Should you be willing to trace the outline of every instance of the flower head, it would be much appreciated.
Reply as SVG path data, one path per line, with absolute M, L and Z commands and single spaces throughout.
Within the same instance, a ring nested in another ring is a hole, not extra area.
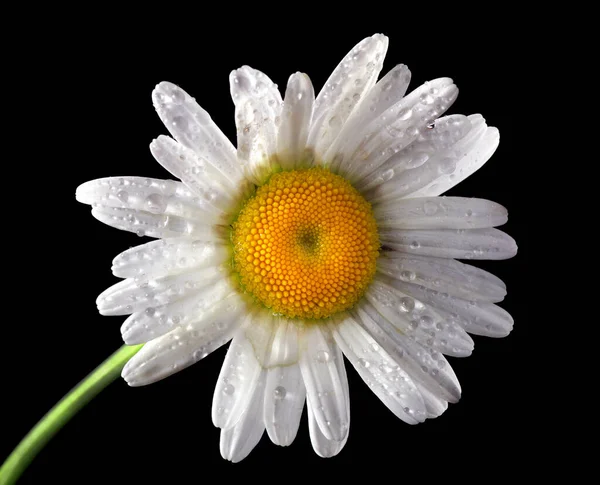
M 507 211 L 496 203 L 479 199 L 439 196 L 484 165 L 499 143 L 498 129 L 488 127 L 481 115 L 440 117 L 456 99 L 458 90 L 449 78 L 434 79 L 405 96 L 411 75 L 405 65 L 398 65 L 377 82 L 388 44 L 387 37 L 377 34 L 360 42 L 340 63 L 316 98 L 308 75 L 298 73 L 291 75 L 283 98 L 268 76 L 247 66 L 231 72 L 230 80 L 237 130 L 237 150 L 193 98 L 177 86 L 163 81 L 152 92 L 155 108 L 173 137 L 160 136 L 149 145 L 156 160 L 182 182 L 135 177 L 107 178 L 87 182 L 77 189 L 77 200 L 93 205 L 93 216 L 117 228 L 160 239 L 127 250 L 114 259 L 113 274 L 124 279 L 100 295 L 97 302 L 102 315 L 130 315 L 121 328 L 126 344 L 146 344 L 124 367 L 122 376 L 132 387 L 155 382 L 196 362 L 232 339 L 215 389 L 212 412 L 213 423 L 221 429 L 221 453 L 227 460 L 240 461 L 252 450 L 266 430 L 273 443 L 285 446 L 294 440 L 306 401 L 312 445 L 320 457 L 337 455 L 347 440 L 350 422 L 348 386 L 342 353 L 393 414 L 411 425 L 439 415 L 460 398 L 460 385 L 445 356 L 469 356 L 474 346 L 468 333 L 498 337 L 508 335 L 514 322 L 496 303 L 506 295 L 505 285 L 495 276 L 456 259 L 504 259 L 517 253 L 513 239 L 493 227 L 506 223 Z

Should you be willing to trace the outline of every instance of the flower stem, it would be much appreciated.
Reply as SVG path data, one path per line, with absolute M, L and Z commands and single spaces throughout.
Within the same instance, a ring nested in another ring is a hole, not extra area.
M 0 469 L 0 485 L 13 485 L 29 464 L 37 454 L 56 433 L 86 404 L 102 390 L 118 377 L 125 364 L 133 355 L 139 351 L 142 345 L 130 346 L 124 345 L 100 365 L 73 389 L 44 416 L 19 444 L 5 462 Z

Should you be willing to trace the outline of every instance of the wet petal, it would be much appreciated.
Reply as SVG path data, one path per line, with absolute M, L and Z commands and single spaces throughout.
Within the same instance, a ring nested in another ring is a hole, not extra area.
M 484 118 L 479 114 L 468 116 L 473 128 L 471 137 L 465 137 L 465 142 L 458 145 L 452 160 L 458 160 L 455 164 L 451 162 L 445 165 L 441 171 L 439 177 L 410 195 L 412 197 L 438 196 L 461 182 L 480 168 L 488 161 L 498 147 L 500 137 L 498 129 L 494 127 L 487 127 Z
M 445 321 L 451 321 L 459 325 L 470 333 L 491 337 L 506 337 L 513 328 L 514 321 L 508 312 L 495 304 L 483 301 L 469 300 L 454 297 L 442 292 L 430 289 L 414 284 L 410 284 L 396 280 L 389 282 L 396 288 L 433 307 L 447 317 Z
M 323 458 L 327 458 L 335 456 L 342 450 L 346 443 L 348 438 L 348 433 L 342 441 L 338 441 L 329 439 L 323 434 L 319 425 L 315 417 L 315 413 L 309 401 L 307 400 L 308 421 L 310 438 L 313 448 L 317 455 Z
M 451 173 L 456 169 L 457 163 L 476 143 L 479 135 L 478 128 L 473 126 L 468 117 L 461 115 L 450 115 L 436 120 L 424 129 L 417 140 L 391 157 L 377 169 L 367 173 L 356 183 L 356 187 L 363 192 L 366 198 L 373 202 L 378 202 L 410 196 L 438 179 L 443 175 Z
M 264 369 L 260 375 L 257 384 L 251 394 L 247 395 L 248 404 L 246 407 L 246 411 L 235 426 L 221 430 L 220 441 L 220 451 L 223 458 L 236 463 L 244 459 L 254 448 L 260 440 L 264 432 L 265 428 L 262 416 L 262 407 L 264 390 L 265 374 Z
M 123 368 L 122 376 L 130 386 L 140 386 L 153 383 L 171 375 L 195 363 L 230 340 L 247 310 L 237 294 L 234 293 L 228 297 L 219 301 L 195 320 L 147 343 Z
M 378 118 L 363 128 L 352 143 L 340 148 L 338 152 L 326 158 L 333 160 L 331 167 L 354 183 L 375 170 L 392 157 L 418 139 L 427 126 L 449 108 L 458 95 L 458 90 L 450 78 L 441 78 L 427 83 L 413 91 L 400 101 L 388 109 Z
M 209 162 L 167 136 L 161 135 L 150 144 L 150 150 L 154 157 L 161 165 L 178 178 L 197 196 L 199 200 L 225 211 L 229 209 L 243 187 L 234 185 L 228 175 L 222 173 Z
M 473 229 L 494 227 L 505 224 L 508 219 L 508 212 L 502 205 L 483 199 L 459 197 L 425 197 L 396 200 L 377 205 L 374 210 L 374 214 L 377 220 L 378 227 L 388 229 Z
M 470 259 L 482 259 L 499 260 L 511 258 L 517 253 L 517 247 L 514 239 L 507 234 L 496 229 L 480 229 L 466 230 L 462 229 L 416 230 L 380 229 L 379 234 L 382 245 L 400 252 L 443 258 Z
M 343 363 L 343 359 L 340 349 L 335 343 L 328 329 L 315 325 L 310 325 L 305 328 L 302 333 L 300 367 L 306 388 L 307 398 L 311 403 L 315 418 L 325 438 L 341 441 L 347 436 L 349 424 L 348 401 L 348 385 Z
M 273 443 L 282 446 L 289 446 L 295 438 L 299 427 L 305 400 L 306 392 L 300 369 L 297 364 L 278 366 L 268 369 L 264 405 L 264 421 L 269 436 Z
M 271 174 L 277 149 L 277 127 L 281 120 L 281 113 L 283 102 L 276 85 L 263 73 L 244 65 L 230 74 L 230 85 L 231 95 L 235 105 L 235 114 L 238 144 L 238 158 L 247 179 L 260 186 Z
M 421 256 L 394 251 L 386 251 L 380 255 L 377 261 L 378 271 L 393 278 L 419 285 L 465 299 L 485 300 L 493 302 L 501 301 L 506 294 L 506 286 L 500 279 L 488 272 L 452 259 L 436 258 Z
M 360 100 L 371 88 L 375 83 L 382 67 L 388 44 L 388 38 L 379 33 L 360 42 L 348 53 L 332 73 L 317 97 L 314 107 L 313 119 L 308 141 L 309 146 L 313 147 L 317 155 L 320 159 L 327 151 L 340 132 L 344 124 Z
M 174 138 L 184 146 L 192 150 L 227 176 L 236 184 L 242 180 L 242 174 L 236 156 L 236 150 L 229 140 L 215 124 L 207 112 L 200 107 L 192 97 L 179 87 L 169 82 L 162 82 L 157 85 L 152 94 L 154 106 L 160 118 Z
M 368 386 L 377 396 L 396 416 L 409 424 L 416 424 L 425 420 L 426 416 L 425 405 L 418 389 L 408 375 L 375 341 L 372 337 L 351 318 L 346 318 L 341 322 L 332 325 L 334 338 L 342 351 Z
M 352 309 L 350 313 L 356 322 L 360 324 L 412 379 L 415 384 L 421 384 L 429 390 L 436 396 L 450 402 L 457 402 L 460 397 L 461 389 L 457 378 L 447 361 L 440 352 L 424 347 L 413 340 L 405 336 L 368 302 L 363 301 L 359 307 Z
M 363 99 L 357 106 L 341 130 L 339 135 L 329 149 L 327 154 L 324 159 L 329 161 L 328 157 L 332 157 L 342 148 L 350 143 L 354 142 L 364 127 L 376 119 L 389 108 L 401 100 L 406 92 L 410 81 L 411 73 L 405 65 L 400 64 L 396 66 L 381 79 L 364 95 Z
M 315 96 L 313 87 L 309 77 L 302 73 L 295 73 L 289 78 L 281 115 L 281 123 L 277 136 L 277 149 L 279 162 L 283 168 L 289 170 L 310 165 L 314 155 L 306 148 L 312 115 Z
M 207 240 L 215 240 L 219 237 L 215 227 L 210 225 L 206 225 L 205 221 L 199 222 L 203 219 L 176 216 L 129 209 L 124 209 L 97 205 L 92 211 L 92 216 L 104 223 L 118 229 L 134 233 L 140 236 L 146 236 L 158 238 L 171 238 L 185 236 Z
M 180 299 L 202 290 L 219 279 L 223 278 L 223 274 L 214 267 L 187 273 L 175 274 L 155 279 L 151 279 L 143 277 L 131 278 L 116 284 L 104 291 L 98 298 L 96 302 L 101 315 L 124 315 L 145 310 L 151 307 L 155 308 L 172 303 Z
M 154 279 L 181 273 L 207 268 L 212 266 L 216 267 L 224 263 L 228 257 L 228 252 L 223 243 L 199 240 L 187 237 L 169 238 L 151 242 L 128 249 L 114 258 L 112 269 L 114 275 L 123 278 Z
M 383 275 L 378 275 L 365 294 L 366 298 L 380 314 L 384 316 L 399 332 L 423 346 L 450 356 L 461 357 L 469 356 L 472 352 L 474 347 L 474 342 L 464 329 L 450 319 L 439 313 L 432 305 L 424 304 L 421 300 L 413 298 L 393 286 L 395 281 Z
M 171 302 L 158 307 L 149 307 L 131 314 L 121 326 L 122 337 L 125 343 L 129 345 L 144 343 L 169 332 L 175 327 L 191 324 L 204 314 L 214 304 L 235 291 L 227 280 L 217 278 L 213 281 L 209 281 L 210 286 L 200 291 L 190 292 L 187 296 L 175 299 Z
M 86 182 L 78 187 L 76 191 L 76 199 L 80 202 L 100 208 L 127 210 L 131 213 L 147 214 L 151 216 L 170 216 L 187 219 L 203 219 L 208 224 L 217 220 L 221 211 L 206 200 L 202 200 L 194 194 L 182 183 L 169 180 L 162 180 L 138 177 L 109 177 Z
M 245 328 L 240 328 L 234 337 L 231 343 L 224 361 L 221 370 L 214 392 L 212 408 L 212 421 L 215 426 L 223 429 L 227 429 L 237 424 L 249 405 L 262 372 L 262 368 L 254 354 L 254 350 L 251 343 L 246 337 Z

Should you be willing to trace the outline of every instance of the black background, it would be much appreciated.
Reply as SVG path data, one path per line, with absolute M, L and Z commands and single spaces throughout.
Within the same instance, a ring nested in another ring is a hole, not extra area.
M 505 339 L 475 338 L 475 353 L 467 359 L 450 359 L 463 388 L 463 398 L 438 419 L 410 427 L 394 417 L 349 367 L 352 423 L 348 444 L 336 458 L 320 459 L 311 448 L 305 415 L 296 440 L 288 449 L 274 446 L 266 435 L 245 461 L 235 466 L 219 457 L 219 432 L 210 421 L 212 393 L 226 349 L 220 349 L 195 366 L 149 387 L 129 388 L 120 378 L 89 404 L 44 448 L 19 483 L 97 483 L 138 481 L 145 483 L 194 483 L 209 480 L 262 479 L 280 481 L 307 475 L 312 481 L 365 477 L 403 480 L 407 476 L 459 478 L 477 477 L 480 469 L 495 473 L 519 469 L 539 440 L 540 418 L 536 412 L 532 345 L 536 323 L 526 304 L 532 299 L 529 270 L 527 179 L 520 88 L 528 40 L 521 37 L 520 21 L 495 8 L 494 13 L 471 11 L 456 20 L 441 12 L 382 13 L 378 21 L 366 22 L 358 11 L 352 19 L 326 19 L 290 5 L 290 10 L 247 20 L 245 11 L 232 5 L 229 15 L 198 15 L 178 5 L 145 13 L 153 17 L 121 17 L 121 12 L 70 11 L 76 20 L 53 24 L 39 38 L 39 55 L 26 66 L 37 106 L 31 112 L 38 133 L 21 150 L 46 154 L 34 167 L 24 159 L 18 170 L 34 173 L 32 206 L 43 215 L 35 217 L 35 239 L 13 242 L 22 248 L 21 275 L 15 279 L 15 297 L 25 294 L 18 317 L 5 324 L 0 451 L 1 461 L 44 413 L 121 344 L 119 328 L 124 317 L 100 317 L 95 306 L 96 295 L 117 281 L 110 273 L 111 259 L 124 249 L 148 241 L 105 226 L 91 217 L 88 207 L 75 202 L 75 188 L 84 181 L 105 176 L 136 175 L 168 179 L 169 175 L 154 161 L 147 147 L 152 139 L 167 132 L 153 110 L 150 97 L 153 87 L 163 79 L 176 83 L 197 99 L 231 140 L 236 136 L 228 82 L 229 71 L 245 64 L 264 71 L 284 90 L 289 74 L 300 70 L 309 74 L 317 92 L 343 56 L 361 39 L 378 31 L 390 36 L 390 45 L 382 74 L 400 62 L 408 65 L 412 73 L 411 89 L 434 77 L 451 76 L 461 91 L 449 113 L 480 113 L 502 133 L 500 147 L 485 167 L 446 194 L 487 198 L 507 206 L 511 220 L 502 228 L 518 241 L 520 254 L 510 261 L 477 263 L 506 281 L 509 296 L 500 304 L 515 317 L 515 330 Z

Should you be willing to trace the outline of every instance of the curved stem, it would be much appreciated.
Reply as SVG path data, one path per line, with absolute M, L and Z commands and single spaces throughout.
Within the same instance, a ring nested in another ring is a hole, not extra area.
M 124 345 L 107 359 L 74 388 L 43 417 L 18 445 L 7 459 L 0 469 L 0 485 L 13 485 L 32 460 L 51 438 L 87 403 L 109 384 L 117 378 L 125 364 L 143 345 L 130 346 Z

